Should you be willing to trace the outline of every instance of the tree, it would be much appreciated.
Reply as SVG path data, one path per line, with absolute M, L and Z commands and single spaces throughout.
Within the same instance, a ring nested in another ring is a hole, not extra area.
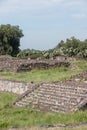
M 72 47 L 74 49 L 78 48 L 80 41 L 74 37 L 71 37 L 71 39 L 67 39 L 66 42 L 65 46 L 67 47 L 65 48 L 71 48 Z
M 23 34 L 21 29 L 19 29 L 19 26 L 13 26 L 9 24 L 5 25 L 1 25 L 0 28 L 0 54 L 3 54 L 1 55 L 5 54 L 4 55 L 7 54 L 11 55 L 12 56 L 16 56 L 18 53 L 20 49 L 19 50 L 20 42 L 20 38 L 23 37 Z
M 58 44 L 56 48 L 60 48 L 64 46 L 64 44 L 65 44 L 63 40 L 61 40 Z
M 65 51 L 68 56 L 76 56 L 77 55 L 79 50 L 78 49 L 80 45 L 80 40 L 76 39 L 75 37 L 71 37 L 71 39 L 67 39 L 65 45 L 65 50 L 67 51 Z

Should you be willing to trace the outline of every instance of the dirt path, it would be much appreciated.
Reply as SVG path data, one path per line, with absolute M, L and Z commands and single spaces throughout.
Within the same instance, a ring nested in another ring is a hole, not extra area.
M 31 127 L 17 128 L 11 128 L 7 130 L 87 130 L 87 123 L 81 123 L 79 124 L 70 124 L 66 125 L 62 124 L 55 125 L 41 126 L 35 127 Z M 5 130 L 7 129 L 2 129 Z
M 60 127 L 52 128 L 39 128 L 35 127 L 27 128 L 13 129 L 8 129 L 11 130 L 87 130 L 87 126 L 82 127 L 80 126 L 81 127 L 77 127 L 73 128 L 75 127 L 71 128 L 58 128 Z

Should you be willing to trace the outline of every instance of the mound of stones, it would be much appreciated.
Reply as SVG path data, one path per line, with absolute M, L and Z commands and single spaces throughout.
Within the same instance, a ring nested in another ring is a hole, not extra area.
M 55 60 L 57 59 L 53 60 L 49 59 L 50 60 L 43 59 L 45 60 L 34 60 L 28 59 L 30 60 L 26 59 L 19 59 L 13 58 L 9 56 L 0 56 L 0 71 L 9 70 L 17 72 L 25 71 L 29 71 L 35 69 L 47 69 L 55 67 L 62 67 L 60 66 L 69 67 L 70 65 L 70 63 L 68 61 L 64 60 Z
M 63 67 L 61 66 L 65 67 L 69 67 L 70 63 L 68 62 L 62 61 L 58 61 L 44 60 L 38 60 L 40 61 L 36 60 L 31 60 L 31 61 L 24 63 L 23 63 L 17 68 L 17 72 L 24 71 L 26 71 L 36 69 L 49 69 L 55 67 L 53 68 L 58 67 Z

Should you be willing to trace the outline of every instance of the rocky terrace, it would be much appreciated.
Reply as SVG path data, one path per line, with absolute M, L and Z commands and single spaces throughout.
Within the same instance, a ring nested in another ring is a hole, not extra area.
M 19 97 L 14 104 L 16 106 L 21 107 L 28 106 L 28 107 L 43 111 L 57 112 L 61 111 L 62 112 L 71 112 L 75 111 L 79 109 L 83 109 L 85 107 L 86 109 L 87 99 L 87 83 L 73 81 L 71 80 L 68 81 L 52 83 L 42 83 L 40 84 L 35 88 L 31 91 L 28 91 Z

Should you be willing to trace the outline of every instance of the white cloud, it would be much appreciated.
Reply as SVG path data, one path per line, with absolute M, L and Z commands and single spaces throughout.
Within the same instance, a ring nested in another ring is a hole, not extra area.
M 0 15 L 3 14 L 9 14 L 17 12 L 23 13 L 21 12 L 26 11 L 38 10 L 48 8 L 57 7 L 57 8 L 61 6 L 64 7 L 66 7 L 68 10 L 69 6 L 71 8 L 75 7 L 79 8 L 81 6 L 85 3 L 85 0 L 74 0 L 72 1 L 68 0 L 5 0 L 1 3 L 3 4 L 0 4 Z
M 61 5 L 63 4 L 61 3 L 65 0 L 3 0 L 3 2 L 0 1 L 0 17 L 8 17 L 8 16 L 10 17 L 14 15 L 16 15 L 16 17 L 21 17 L 21 14 L 23 17 L 23 15 L 27 17 L 27 16 L 31 17 L 30 16 L 34 17 L 32 16 L 36 17 L 37 15 L 42 17 L 43 14 L 48 15 L 46 14 L 50 12 L 49 11 L 53 12 L 51 10 L 55 7 L 57 6 L 57 8 Z
M 70 14 L 72 18 L 85 18 L 86 14 L 87 14 L 87 10 L 86 7 L 87 1 L 85 0 L 72 0 L 74 1 L 68 0 L 2 0 L 4 1 L 0 1 L 1 5 L 0 3 L 0 17 L 11 16 L 15 15 L 17 17 L 25 16 L 26 17 L 34 16 L 35 17 L 39 17 L 37 16 L 45 18 L 46 17 L 49 15 L 51 18 L 51 16 L 54 12 L 54 17 L 55 15 L 59 16 L 62 15 L 66 12 L 68 16 Z M 62 10 L 62 14 L 61 12 Z

